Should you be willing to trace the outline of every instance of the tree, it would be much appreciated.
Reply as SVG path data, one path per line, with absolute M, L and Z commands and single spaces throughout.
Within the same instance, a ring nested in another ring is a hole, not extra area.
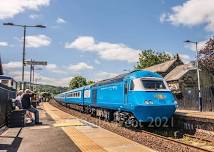
M 171 60 L 172 58 L 169 54 L 165 53 L 166 52 L 160 53 L 156 52 L 150 49 L 149 50 L 145 50 L 140 53 L 139 56 L 139 61 L 137 62 L 137 66 L 134 67 L 137 69 L 142 69 L 158 64 Z
M 70 81 L 69 85 L 70 89 L 73 89 L 81 87 L 87 85 L 87 83 L 86 78 L 85 78 L 81 76 L 77 76 L 75 77 Z
M 200 68 L 209 72 L 213 74 L 214 74 L 214 38 L 211 38 L 208 42 L 207 41 L 205 45 L 199 52 L 199 64 Z
M 86 84 L 91 85 L 95 83 L 93 80 L 90 80 L 86 82 L 88 83 Z

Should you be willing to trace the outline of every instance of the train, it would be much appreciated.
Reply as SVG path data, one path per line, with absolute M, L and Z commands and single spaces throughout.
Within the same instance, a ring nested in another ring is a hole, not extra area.
M 154 72 L 149 71 L 145 70 L 136 70 L 131 72 L 125 73 L 112 78 L 99 81 L 91 85 L 86 86 L 78 88 L 59 94 L 54 97 L 56 101 L 60 103 L 70 107 L 103 119 L 110 121 L 114 121 L 118 122 L 122 124 L 129 124 L 133 126 L 140 122 L 150 122 L 156 120 L 157 118 L 161 120 L 166 120 L 171 119 L 176 109 L 177 104 L 172 93 L 168 87 L 166 82 L 162 76 Z

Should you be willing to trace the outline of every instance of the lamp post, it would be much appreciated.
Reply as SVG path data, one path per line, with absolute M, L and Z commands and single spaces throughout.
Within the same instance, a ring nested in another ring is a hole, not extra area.
M 26 28 L 30 27 L 41 28 L 46 28 L 46 26 L 42 25 L 23 25 L 11 23 L 3 23 L 4 26 L 15 26 L 23 28 L 24 32 L 23 43 L 23 47 L 22 62 L 22 86 L 23 84 L 22 88 L 23 90 L 25 89 L 24 80 L 24 73 L 25 59 L 25 51 L 26 37 Z
M 198 54 L 198 42 L 197 41 L 193 42 L 195 41 L 186 40 L 185 43 L 190 43 L 195 44 L 196 52 L 196 64 L 197 72 L 198 86 L 198 97 L 199 107 L 199 111 L 202 112 L 202 103 L 201 90 L 200 77 L 199 68 L 199 64 L 198 57 L 199 59 Z

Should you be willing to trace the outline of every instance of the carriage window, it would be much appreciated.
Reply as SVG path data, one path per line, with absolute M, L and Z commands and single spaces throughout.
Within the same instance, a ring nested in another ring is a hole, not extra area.
M 166 87 L 163 81 L 161 80 L 142 80 L 144 79 L 141 80 L 143 85 L 144 89 L 151 90 L 166 89 Z
M 66 95 L 67 97 L 76 98 L 80 98 L 81 96 L 81 92 L 80 91 L 78 92 L 73 92 L 69 93 Z

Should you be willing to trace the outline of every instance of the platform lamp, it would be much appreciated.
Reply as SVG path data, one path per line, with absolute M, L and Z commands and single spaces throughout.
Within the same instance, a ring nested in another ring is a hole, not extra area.
M 195 44 L 196 54 L 196 64 L 197 72 L 198 86 L 198 99 L 199 107 L 199 111 L 202 112 L 202 102 L 201 91 L 200 76 L 199 67 L 199 63 L 198 59 L 199 61 L 198 50 L 198 43 L 199 42 L 195 41 L 186 40 L 185 43 L 190 43 Z
M 23 28 L 24 32 L 23 43 L 23 50 L 22 65 L 22 89 L 25 90 L 24 79 L 24 73 L 25 59 L 25 51 L 26 37 L 26 28 L 30 27 L 41 28 L 46 28 L 46 26 L 42 25 L 23 25 L 11 23 L 10 22 L 8 23 L 3 23 L 4 26 L 15 26 Z

